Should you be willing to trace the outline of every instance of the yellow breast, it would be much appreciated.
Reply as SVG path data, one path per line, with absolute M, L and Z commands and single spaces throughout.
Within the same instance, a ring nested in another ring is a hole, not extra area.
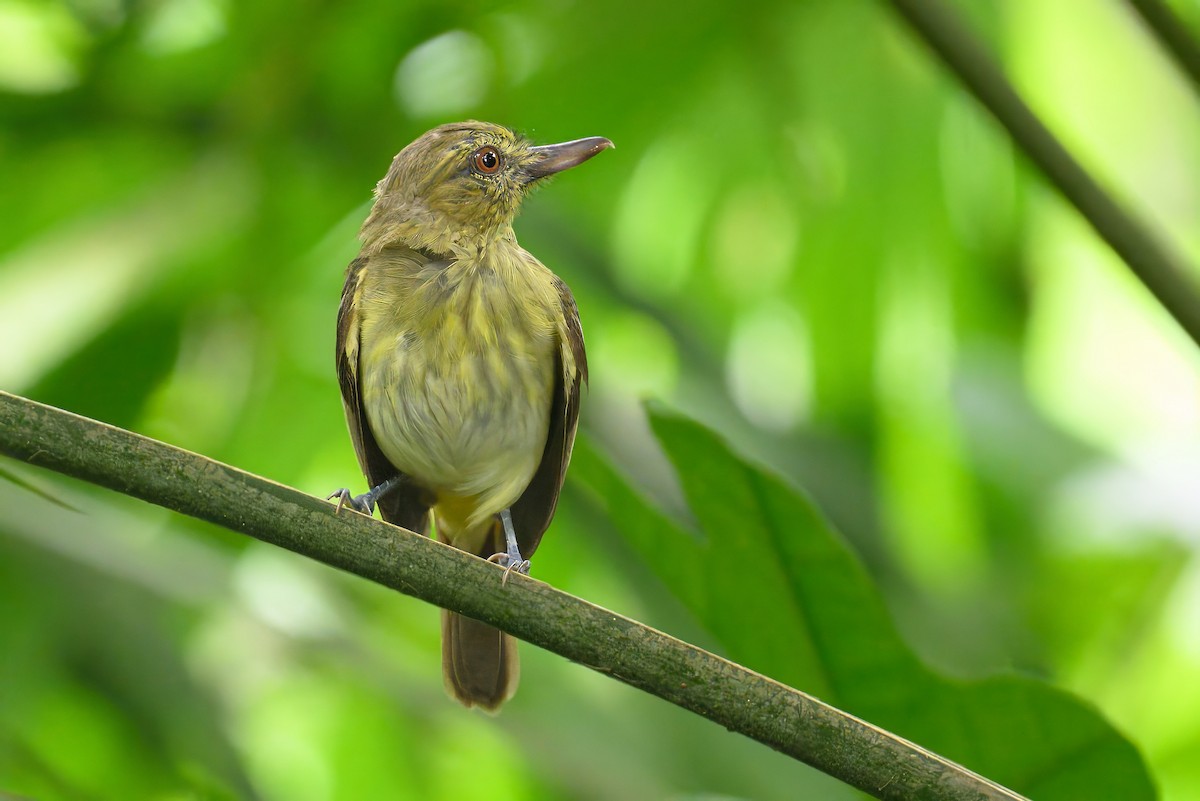
M 437 495 L 439 503 L 467 511 L 463 523 L 475 525 L 509 506 L 523 493 L 539 463 L 546 440 L 557 362 L 557 301 L 550 272 L 513 243 L 510 247 L 479 254 L 478 258 L 430 264 L 415 270 L 372 260 L 364 283 L 361 331 L 360 381 L 367 420 L 380 448 L 395 466 Z

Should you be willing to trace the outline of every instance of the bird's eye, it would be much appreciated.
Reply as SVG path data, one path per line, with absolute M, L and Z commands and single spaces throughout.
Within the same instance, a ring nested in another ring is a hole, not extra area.
M 495 148 L 490 146 L 485 146 L 476 151 L 471 158 L 471 162 L 473 167 L 478 173 L 486 175 L 494 174 L 500 169 L 502 162 L 501 156 Z

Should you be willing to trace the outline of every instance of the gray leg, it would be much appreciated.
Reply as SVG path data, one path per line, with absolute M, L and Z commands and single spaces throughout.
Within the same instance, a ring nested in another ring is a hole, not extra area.
M 506 540 L 506 552 L 494 554 L 487 560 L 496 562 L 506 568 L 503 581 L 506 582 L 509 574 L 514 571 L 523 574 L 529 574 L 530 561 L 524 558 L 520 553 L 510 511 L 507 507 L 499 513 Z

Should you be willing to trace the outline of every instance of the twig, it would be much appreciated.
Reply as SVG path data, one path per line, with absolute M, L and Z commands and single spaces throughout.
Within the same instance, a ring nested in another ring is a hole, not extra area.
M 1024 152 L 1116 252 L 1188 334 L 1200 346 L 1200 296 L 1183 259 L 1107 194 L 1070 154 L 1023 101 L 978 40 L 955 15 L 938 0 L 888 0 L 893 7 L 1001 123 Z
M 944 801 L 1020 800 L 1018 795 L 916 745 L 762 675 L 528 577 L 515 575 L 502 586 L 503 569 L 424 537 L 354 513 L 334 514 L 334 505 L 202 456 L 89 419 L 0 391 L 0 453 L 109 488 L 238 531 L 430 602 L 490 623 L 522 639 L 660 697 L 802 761 L 880 799 Z
M 1146 25 L 1158 38 L 1190 80 L 1193 90 L 1200 96 L 1200 46 L 1182 20 L 1161 0 L 1127 0 L 1128 4 L 1139 14 Z

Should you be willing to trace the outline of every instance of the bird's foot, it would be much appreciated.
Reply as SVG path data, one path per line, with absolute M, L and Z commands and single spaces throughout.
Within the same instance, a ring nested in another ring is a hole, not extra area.
M 387 494 L 400 484 L 405 476 L 399 475 L 372 487 L 368 492 L 354 497 L 348 489 L 342 488 L 327 496 L 326 500 L 338 499 L 336 512 L 340 512 L 343 507 L 349 507 L 354 510 L 372 517 L 377 501 L 382 497 Z
M 495 563 L 506 569 L 502 579 L 502 586 L 506 584 L 510 574 L 514 571 L 523 575 L 529 575 L 531 563 L 528 559 L 524 559 L 520 553 L 514 548 L 507 552 L 500 552 L 488 557 L 487 561 Z
M 502 581 L 502 586 L 506 584 L 510 574 L 515 570 L 524 575 L 528 575 L 530 567 L 530 561 L 524 558 L 520 552 L 510 510 L 506 508 L 501 511 L 499 516 L 505 536 L 506 548 L 505 552 L 494 554 L 487 559 L 506 568 Z
M 326 500 L 337 499 L 335 513 L 340 512 L 345 507 L 369 516 L 373 515 L 375 499 L 371 491 L 354 497 L 348 488 L 341 488 L 329 495 Z

